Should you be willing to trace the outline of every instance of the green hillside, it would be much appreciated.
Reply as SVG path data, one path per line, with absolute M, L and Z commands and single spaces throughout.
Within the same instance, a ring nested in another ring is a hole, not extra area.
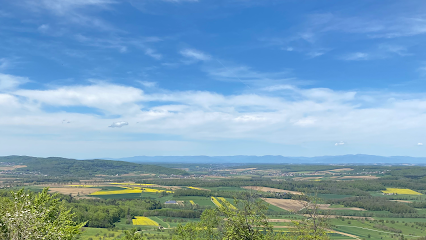
M 92 176 L 100 174 L 105 175 L 127 174 L 133 172 L 148 173 L 172 175 L 187 175 L 186 171 L 153 165 L 140 164 L 120 161 L 106 160 L 79 160 L 55 157 L 43 158 L 24 156 L 6 156 L 4 157 L 0 157 L 0 162 L 7 163 L 12 163 L 18 165 L 26 165 L 27 167 L 15 169 L 14 171 L 20 173 L 38 173 L 53 176 L 59 176 L 70 175 L 78 177 L 79 176 Z

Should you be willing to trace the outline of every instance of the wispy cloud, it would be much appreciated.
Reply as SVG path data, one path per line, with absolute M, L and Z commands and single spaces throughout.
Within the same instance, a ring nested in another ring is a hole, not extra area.
M 426 63 L 425 63 L 417 69 L 420 74 L 420 75 L 425 76 L 426 76 Z
M 5 58 L 0 58 L 0 70 L 4 70 L 10 67 L 11 63 L 9 62 L 11 61 Z
M 181 55 L 190 59 L 198 61 L 207 61 L 211 60 L 211 56 L 210 56 L 207 54 L 195 49 L 183 49 L 185 50 L 181 50 L 180 53 Z
M 93 28 L 93 27 L 99 30 L 110 30 L 108 31 L 116 30 L 110 24 L 100 18 L 97 17 L 92 14 L 89 14 L 85 12 L 86 9 L 91 8 L 102 10 L 108 10 L 110 5 L 120 3 L 113 0 L 41 0 L 39 1 L 24 1 L 26 3 L 21 5 L 34 11 L 41 11 L 46 10 L 54 15 L 63 21 L 80 25 Z
M 409 53 L 407 47 L 399 45 L 389 44 L 380 44 L 378 48 L 379 48 L 379 50 L 386 52 L 384 53 L 388 53 L 395 54 L 401 56 L 408 56 L 413 55 Z
M 351 53 L 341 57 L 341 59 L 348 61 L 357 61 L 368 60 L 370 57 L 371 56 L 367 53 L 361 52 L 357 52 L 355 53 Z
M 8 91 L 13 90 L 20 86 L 21 85 L 26 83 L 30 81 L 29 80 L 27 77 L 23 77 L 5 74 L 0 73 L 0 91 Z
M 156 53 L 156 51 L 154 49 L 148 48 L 145 50 L 145 54 L 157 60 L 161 60 L 162 59 L 162 55 L 158 53 Z
M 145 87 L 152 88 L 152 87 L 156 87 L 157 85 L 157 83 L 156 82 L 144 81 L 138 81 L 138 83 L 139 83 Z
M 129 125 L 128 122 L 122 121 L 118 122 L 114 122 L 109 126 L 107 127 L 114 128 L 121 128 L 121 127 Z
M 109 5 L 112 4 L 117 3 L 117 1 L 111 0 L 43 0 L 39 1 L 30 1 L 28 2 L 29 6 L 40 8 L 44 8 L 49 10 L 56 14 L 60 15 L 64 15 L 69 14 L 69 12 L 86 7 L 100 7 L 104 8 Z

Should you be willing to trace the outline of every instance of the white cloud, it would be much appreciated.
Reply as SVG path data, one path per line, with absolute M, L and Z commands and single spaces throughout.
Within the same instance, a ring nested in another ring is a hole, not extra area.
M 181 51 L 180 50 L 180 54 L 184 56 L 185 57 L 195 60 L 200 61 L 207 61 L 211 59 L 211 56 L 200 51 L 193 49 L 185 49 Z
M 311 58 L 313 58 L 321 56 L 325 54 L 328 50 L 326 49 L 314 49 L 316 50 L 309 51 L 306 55 L 310 57 Z
M 129 125 L 128 122 L 122 121 L 118 122 L 114 122 L 109 126 L 107 127 L 116 128 L 121 128 L 121 127 Z
M 38 29 L 40 32 L 45 32 L 49 30 L 50 28 L 50 26 L 46 24 L 43 24 L 39 26 Z
M 339 142 L 337 142 L 333 145 L 338 146 L 345 145 L 345 142 L 341 141 Z
M 158 60 L 162 59 L 162 55 L 158 53 L 156 53 L 156 51 L 150 48 L 148 48 L 145 50 L 145 54 L 157 60 Z
M 112 4 L 118 3 L 117 1 L 109 0 L 43 0 L 37 1 L 27 0 L 22 6 L 30 9 L 35 11 L 46 10 L 51 13 L 58 17 L 60 20 L 68 23 L 72 23 L 87 27 L 94 28 L 101 30 L 106 30 L 110 31 L 115 30 L 111 25 L 101 19 L 94 16 L 93 14 L 91 15 L 86 14 L 84 10 L 90 8 L 101 10 L 106 10 Z
M 317 33 L 323 33 L 332 31 L 336 31 L 360 34 L 366 34 L 367 37 L 374 38 L 394 38 L 418 35 L 426 33 L 426 26 L 425 28 L 426 19 L 423 14 L 419 15 L 419 14 L 407 11 L 405 15 L 396 16 L 392 12 L 386 15 L 374 14 L 372 17 L 367 15 L 354 17 L 342 17 L 335 14 L 313 14 L 308 19 L 307 29 L 309 29 L 309 39 Z
M 360 52 L 355 52 L 357 53 L 353 53 L 343 56 L 342 59 L 348 61 L 353 61 L 368 60 L 370 56 L 369 55 L 368 53 Z
M 407 48 L 404 46 L 399 45 L 385 44 L 380 44 L 379 47 L 379 49 L 389 53 L 392 53 L 401 56 L 408 56 L 413 54 L 408 53 Z
M 152 87 L 156 87 L 157 85 L 157 83 L 156 82 L 144 81 L 136 81 L 145 87 L 152 88 Z
M 424 66 L 422 66 L 417 69 L 418 71 L 418 73 L 419 71 L 421 75 L 424 76 L 426 75 L 426 63 L 424 64 L 422 65 Z
M 0 58 L 0 70 L 4 70 L 10 67 L 10 65 L 11 65 L 9 60 L 5 58 Z
M 419 143 L 416 145 L 420 146 L 423 146 L 423 143 Z
M 0 73 L 0 91 L 12 90 L 18 87 L 18 86 L 26 83 L 29 82 L 29 79 L 25 77 L 21 77 L 12 75 L 4 74 Z
M 86 86 L 69 86 L 46 90 L 19 90 L 14 92 L 14 95 L 27 98 L 31 101 L 46 105 L 62 107 L 69 106 L 83 106 L 97 108 L 109 114 L 128 112 L 134 111 L 138 108 L 136 103 L 144 99 L 143 91 L 137 88 L 103 83 L 98 83 L 98 84 Z
M 65 15 L 70 13 L 70 12 L 80 8 L 93 6 L 98 7 L 105 7 L 108 5 L 113 4 L 118 2 L 111 0 L 42 0 L 40 1 L 28 1 L 29 5 L 33 6 L 34 7 L 44 8 L 49 10 L 56 14 L 61 15 Z
M 148 93 L 134 87 L 94 81 L 91 85 L 63 86 L 42 90 L 24 89 L 14 90 L 19 84 L 4 88 L 5 92 L 0 94 L 0 107 L 1 111 L 0 124 L 3 136 L 16 137 L 21 133 L 38 135 L 53 134 L 100 142 L 113 140 L 118 141 L 128 135 L 112 135 L 106 140 L 104 134 L 113 134 L 109 131 L 105 132 L 105 126 L 127 126 L 114 134 L 155 134 L 174 135 L 193 140 L 237 140 L 296 145 L 305 142 L 329 142 L 345 138 L 345 142 L 335 142 L 338 146 L 345 145 L 346 141 L 351 142 L 352 147 L 360 144 L 375 145 L 396 145 L 404 143 L 405 139 L 417 139 L 423 137 L 426 133 L 423 126 L 426 121 L 426 99 L 423 94 L 376 93 L 348 91 L 336 91 L 325 88 L 303 88 L 290 85 L 274 85 L 253 91 L 231 95 L 227 95 L 206 91 L 170 91 L 153 87 Z M 140 124 L 127 125 L 117 124 L 123 120 Z M 78 113 L 69 109 L 85 108 Z M 61 124 L 63 119 L 73 124 Z M 8 76 L 13 79 L 18 77 Z

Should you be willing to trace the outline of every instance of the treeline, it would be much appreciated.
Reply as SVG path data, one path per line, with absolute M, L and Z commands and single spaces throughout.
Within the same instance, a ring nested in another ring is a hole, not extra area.
M 216 190 L 209 191 L 205 190 L 185 189 L 176 189 L 178 190 L 174 190 L 173 196 L 176 197 L 187 196 L 216 197 L 235 198 L 240 199 L 244 199 L 246 196 L 248 191 L 228 191 Z M 258 192 L 253 195 L 259 198 L 263 197 L 270 198 L 282 198 L 291 199 L 293 195 L 291 194 L 278 194 L 263 192 Z
M 150 216 L 162 216 L 171 217 L 190 218 L 200 218 L 202 211 L 200 210 L 183 210 L 173 209 L 169 209 L 163 208 L 165 209 L 162 209 L 147 211 L 144 212 L 143 216 L 149 217 Z
M 152 199 L 136 199 L 128 200 L 106 199 L 108 200 L 100 199 L 76 199 L 70 196 L 64 195 L 59 195 L 61 200 L 76 214 L 76 221 L 81 222 L 87 222 L 86 226 L 89 227 L 106 228 L 110 228 L 114 227 L 116 222 L 125 218 L 129 220 L 137 216 L 162 216 L 169 217 L 192 218 L 198 218 L 201 214 L 202 210 L 194 209 L 168 209 L 159 201 Z
M 254 178 L 250 179 L 225 179 L 217 181 L 204 181 L 189 179 L 182 179 L 178 180 L 164 179 L 148 180 L 140 181 L 140 183 L 153 183 L 161 185 L 174 186 L 188 186 L 211 187 L 231 187 L 254 186 L 261 186 L 294 191 L 315 192 L 325 194 L 355 195 L 358 196 L 368 196 L 370 195 L 368 191 L 378 191 L 387 189 L 384 185 L 377 181 L 371 180 L 343 181 L 273 181 L 269 179 L 259 178 Z
M 20 168 L 13 170 L 18 173 L 26 173 L 41 174 L 51 176 L 93 177 L 98 174 L 107 175 L 117 175 L 126 174 L 132 172 L 150 173 L 172 175 L 189 175 L 186 171 L 153 165 L 132 163 L 123 161 L 101 160 L 82 160 L 70 159 L 55 157 L 43 158 L 23 156 L 9 156 L 7 157 L 0 157 L 0 162 L 5 162 L 25 165 L 28 167 Z
M 374 197 L 368 196 L 370 197 L 352 197 L 340 199 L 328 200 L 327 202 L 331 204 L 340 204 L 346 207 L 354 207 L 361 208 L 372 211 L 388 211 L 391 213 L 400 214 L 404 214 L 417 213 L 417 210 L 412 207 L 405 204 L 391 201 L 381 197 Z

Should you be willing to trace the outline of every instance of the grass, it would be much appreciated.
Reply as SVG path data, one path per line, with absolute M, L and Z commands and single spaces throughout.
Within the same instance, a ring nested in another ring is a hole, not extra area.
M 367 239 L 370 234 L 370 239 L 395 239 L 390 237 L 396 233 L 386 230 L 374 227 L 379 224 L 374 222 L 355 220 L 346 219 L 344 221 L 337 219 L 332 219 L 331 222 L 335 226 L 334 230 L 351 234 Z M 386 220 L 390 222 L 379 223 L 389 227 L 402 230 L 402 234 L 407 238 L 414 236 L 424 236 L 424 229 L 415 225 L 412 222 L 406 225 L 402 222 L 405 218 L 391 218 L 395 223 L 390 223 L 391 219 L 390 218 Z M 412 236 L 409 235 L 412 234 Z
M 95 239 L 99 239 L 99 237 L 102 237 L 102 239 L 109 240 L 117 239 L 117 237 L 124 236 L 123 231 L 121 230 L 110 230 L 102 228 L 84 228 L 84 229 L 79 239 L 84 240 L 89 240 L 90 238 Z
M 327 200 L 330 199 L 340 199 L 349 197 L 353 197 L 351 195 L 347 195 L 331 194 L 318 194 L 317 197 L 323 199 Z

